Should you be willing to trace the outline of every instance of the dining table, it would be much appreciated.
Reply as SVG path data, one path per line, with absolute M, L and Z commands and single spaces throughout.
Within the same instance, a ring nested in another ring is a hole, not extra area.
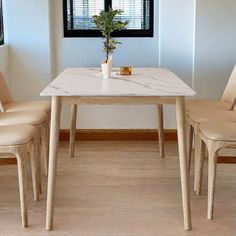
M 189 179 L 189 173 L 187 167 L 188 164 L 185 126 L 185 101 L 186 97 L 194 96 L 196 93 L 172 71 L 168 68 L 148 67 L 138 67 L 132 68 L 132 75 L 120 75 L 119 69 L 114 68 L 109 79 L 104 79 L 102 75 L 101 68 L 91 67 L 73 67 L 67 68 L 54 79 L 39 95 L 44 96 L 51 97 L 51 115 L 50 132 L 49 155 L 48 183 L 47 188 L 46 223 L 46 230 L 52 230 L 53 228 L 55 194 L 56 186 L 56 179 L 59 139 L 60 123 L 61 112 L 63 104 L 82 105 L 140 105 L 150 105 L 171 104 L 175 105 L 177 130 L 181 189 L 182 195 L 182 201 L 184 229 L 189 230 L 192 228 L 191 217 Z

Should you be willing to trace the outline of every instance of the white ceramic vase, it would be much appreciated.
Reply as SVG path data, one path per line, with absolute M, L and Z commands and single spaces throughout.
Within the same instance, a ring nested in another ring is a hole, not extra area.
M 109 57 L 108 62 L 107 60 L 107 64 L 104 59 L 102 62 L 101 67 L 102 71 L 103 79 L 108 79 L 110 77 L 112 70 L 112 57 Z

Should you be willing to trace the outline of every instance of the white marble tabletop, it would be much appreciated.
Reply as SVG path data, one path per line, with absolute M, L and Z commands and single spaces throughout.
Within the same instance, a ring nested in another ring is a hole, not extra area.
M 98 96 L 96 97 L 105 96 L 192 96 L 196 93 L 172 72 L 170 70 L 163 68 L 132 68 L 132 76 L 120 76 L 118 69 L 114 69 L 109 79 L 105 80 L 102 77 L 101 68 L 87 68 L 77 67 L 75 68 L 67 68 L 41 92 L 40 96 Z

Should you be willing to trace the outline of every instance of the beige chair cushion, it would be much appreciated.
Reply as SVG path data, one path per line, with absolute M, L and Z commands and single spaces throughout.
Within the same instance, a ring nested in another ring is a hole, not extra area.
M 47 113 L 42 111 L 21 111 L 17 112 L 6 112 L 0 113 L 0 126 L 11 125 L 38 125 L 44 122 L 47 118 Z
M 17 102 L 13 102 L 5 104 L 4 103 L 4 108 L 6 112 L 24 111 L 43 111 L 47 112 L 47 113 L 51 111 L 51 105 L 50 101 L 42 100 L 36 101 L 37 100 L 33 101 Z
M 188 113 L 189 118 L 193 121 L 199 123 L 210 121 L 223 121 L 236 122 L 236 111 L 215 110 L 213 110 L 201 109 L 198 109 L 190 111 Z
M 205 122 L 200 125 L 200 130 L 203 134 L 205 136 L 209 139 L 219 141 L 223 141 L 236 142 L 236 122 Z
M 35 133 L 35 129 L 33 126 L 27 125 L 15 125 L 11 126 L 1 126 L 0 129 L 0 145 L 3 146 L 8 146 L 19 145 L 24 144 L 30 141 L 33 137 Z
M 188 99 L 190 100 L 186 100 L 186 112 L 198 109 L 213 109 L 226 110 L 230 110 L 232 105 L 233 104 L 225 102 L 214 100 L 204 100 L 196 99 L 192 100 Z

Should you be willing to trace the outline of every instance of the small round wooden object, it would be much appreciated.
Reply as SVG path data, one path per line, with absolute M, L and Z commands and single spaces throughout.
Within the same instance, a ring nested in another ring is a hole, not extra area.
M 130 66 L 123 66 L 121 67 L 120 68 L 120 75 L 131 75 L 132 71 L 132 67 Z

